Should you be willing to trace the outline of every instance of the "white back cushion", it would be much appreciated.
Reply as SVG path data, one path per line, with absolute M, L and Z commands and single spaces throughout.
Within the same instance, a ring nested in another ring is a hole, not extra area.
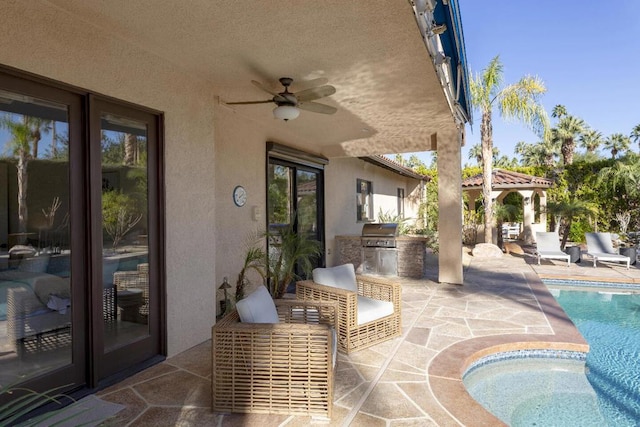
M 351 291 L 357 292 L 357 286 L 354 265 L 350 263 L 334 267 L 326 268 L 317 268 L 313 270 L 313 281 L 319 284 L 340 288 Z
M 279 321 L 275 304 L 267 289 L 263 286 L 259 286 L 255 291 L 241 301 L 237 302 L 236 306 L 241 322 L 246 323 L 278 323 Z

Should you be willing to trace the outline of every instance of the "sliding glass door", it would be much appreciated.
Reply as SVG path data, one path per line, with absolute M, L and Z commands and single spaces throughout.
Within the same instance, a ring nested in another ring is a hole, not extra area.
M 323 169 L 271 157 L 268 164 L 267 183 L 268 227 L 272 233 L 277 234 L 278 229 L 292 227 L 295 232 L 305 234 L 308 238 L 319 242 L 324 255 L 323 178 Z M 316 266 L 322 266 L 324 262 L 323 256 L 313 261 Z M 271 242 L 270 255 L 277 249 L 277 242 Z M 298 268 L 297 274 L 301 273 Z
M 133 107 L 0 70 L 0 385 L 14 384 L 40 390 L 63 386 L 61 391 L 98 386 L 102 380 L 163 353 L 160 278 L 162 250 L 161 149 L 159 115 Z
M 94 351 L 99 357 L 98 370 L 94 373 L 101 379 L 160 353 L 160 304 L 158 280 L 159 250 L 157 213 L 159 204 L 158 169 L 154 166 L 158 161 L 158 124 L 156 115 L 143 112 L 99 99 L 91 98 L 91 146 L 92 150 L 91 179 L 92 211 L 100 213 L 101 220 L 94 223 L 93 263 L 96 267 L 94 277 L 94 305 L 101 305 L 101 313 L 94 313 L 93 334 L 103 339 L 94 343 Z

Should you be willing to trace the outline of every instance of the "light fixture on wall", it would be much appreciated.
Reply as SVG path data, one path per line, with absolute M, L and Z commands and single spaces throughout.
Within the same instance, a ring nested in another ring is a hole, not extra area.
M 298 117 L 300 113 L 300 110 L 294 106 L 286 105 L 280 105 L 273 110 L 274 117 L 285 121 L 292 120 Z

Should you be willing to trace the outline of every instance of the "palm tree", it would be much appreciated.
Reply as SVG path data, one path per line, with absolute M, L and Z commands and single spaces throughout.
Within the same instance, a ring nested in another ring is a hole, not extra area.
M 631 142 L 629 137 L 621 133 L 614 133 L 607 138 L 604 142 L 604 148 L 610 151 L 613 159 L 615 159 L 619 153 L 623 151 L 627 151 L 630 147 Z
M 595 153 L 598 148 L 599 148 L 603 141 L 603 137 L 602 133 L 596 130 L 592 129 L 588 129 L 580 135 L 580 145 L 589 153 Z
M 482 148 L 480 144 L 476 144 L 472 146 L 471 145 L 468 155 L 469 160 L 476 159 L 477 164 L 480 165 L 482 162 Z
M 534 144 L 523 142 L 525 141 L 521 141 L 516 144 L 514 151 L 515 154 L 520 156 L 520 164 L 524 166 L 533 166 L 542 164 L 542 162 L 539 162 Z
M 511 158 L 505 155 L 503 155 L 498 158 L 494 158 L 494 162 L 496 167 L 506 169 L 510 169 L 514 168 L 518 166 L 518 162 L 516 158 L 515 157 Z
M 482 148 L 480 144 L 474 144 L 470 149 L 468 157 L 470 160 L 475 158 L 478 165 L 481 165 L 482 161 Z M 499 156 L 499 150 L 497 147 L 493 147 L 492 151 L 492 155 L 493 161 L 497 161 L 496 160 Z
M 637 124 L 632 130 L 630 137 L 633 141 L 635 143 L 639 143 L 640 145 L 640 124 Z
M 570 233 L 571 225 L 574 219 L 578 217 L 588 215 L 594 212 L 594 208 L 589 204 L 580 200 L 575 199 L 573 200 L 565 200 L 557 202 L 550 202 L 547 206 L 547 212 L 553 215 L 559 216 L 562 218 L 563 226 L 561 248 L 564 249 Z
M 553 108 L 552 113 L 552 117 L 560 119 L 568 115 L 566 108 L 564 105 L 558 104 Z
M 17 190 L 18 206 L 18 233 L 25 233 L 27 230 L 27 222 L 28 218 L 27 199 L 28 177 L 27 169 L 29 161 L 36 157 L 38 149 L 37 147 L 43 133 L 48 132 L 48 128 L 50 121 L 35 117 L 23 116 L 21 122 L 15 119 L 12 115 L 7 114 L 0 119 L 0 128 L 7 129 L 12 137 L 10 142 L 13 155 L 18 158 L 16 165 L 18 186 Z
M 536 144 L 536 148 L 538 155 L 542 160 L 542 164 L 549 168 L 553 168 L 556 163 L 556 158 L 559 157 L 560 149 L 558 146 L 558 143 L 551 138 L 546 138 Z
M 485 243 L 492 243 L 493 211 L 493 203 L 491 195 L 492 183 L 493 148 L 492 123 L 492 110 L 497 107 L 501 116 L 507 119 L 517 119 L 542 135 L 547 133 L 548 125 L 548 119 L 539 99 L 546 89 L 542 81 L 536 77 L 526 76 L 514 84 L 503 86 L 503 67 L 497 55 L 490 62 L 483 72 L 472 79 L 470 83 L 473 106 L 482 111 L 482 116 L 480 128 L 482 152 L 483 184 L 483 201 L 485 209 Z
M 564 114 L 561 118 L 558 124 L 552 131 L 553 138 L 561 143 L 561 151 L 563 158 L 564 166 L 573 164 L 573 157 L 575 149 L 575 138 L 583 133 L 586 127 L 586 126 L 583 120 L 574 116 Z M 563 106 L 556 106 L 555 112 L 556 108 Z
M 266 275 L 270 292 L 274 298 L 281 298 L 284 294 L 288 285 L 297 279 L 308 278 L 315 267 L 314 263 L 321 255 L 320 243 L 303 232 L 298 233 L 295 229 L 294 223 L 297 219 L 290 221 L 287 226 L 265 233 L 265 237 L 269 240 L 269 250 L 267 254 L 267 264 Z
M 631 160 L 632 161 L 616 161 L 614 165 L 610 167 L 606 167 L 601 169 L 598 175 L 598 185 L 606 184 L 615 194 L 618 189 L 623 190 L 617 193 L 629 197 L 637 196 L 640 192 L 640 162 Z

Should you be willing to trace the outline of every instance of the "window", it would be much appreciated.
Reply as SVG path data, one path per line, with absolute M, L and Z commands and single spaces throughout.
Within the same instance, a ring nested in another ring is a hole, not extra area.
M 357 179 L 356 200 L 357 198 L 357 221 L 368 222 L 374 220 L 373 215 L 373 197 L 372 182 L 360 179 Z
M 405 216 L 404 201 L 405 197 L 404 192 L 404 188 L 398 188 L 397 191 L 397 214 L 399 218 L 404 218 Z

